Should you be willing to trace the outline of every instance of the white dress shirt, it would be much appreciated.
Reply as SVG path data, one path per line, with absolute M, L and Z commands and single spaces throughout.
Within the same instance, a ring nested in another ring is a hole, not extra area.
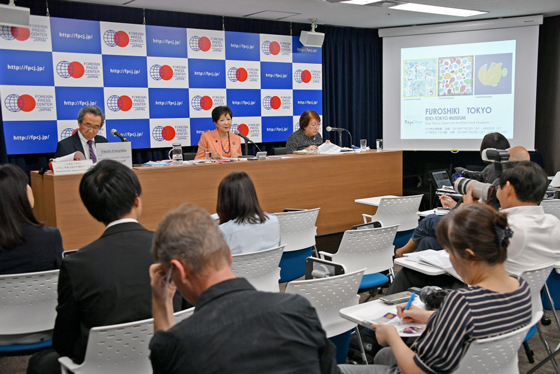
M 554 215 L 546 214 L 541 206 L 520 206 L 501 210 L 508 214 L 508 223 L 513 232 L 513 236 L 508 247 L 508 257 L 505 263 L 506 270 L 511 274 L 519 276 L 522 272 L 552 265 L 560 260 L 560 221 Z
M 265 213 L 268 219 L 262 224 L 237 223 L 233 220 L 220 225 L 220 227 L 231 250 L 232 254 L 248 253 L 260 251 L 277 247 L 280 245 L 280 227 L 278 219 L 275 215 Z
M 84 150 L 84 155 L 86 159 L 86 160 L 90 160 L 91 158 L 89 150 L 88 140 L 83 136 L 79 130 L 78 129 L 78 134 Z M 95 140 L 92 140 L 92 147 L 95 154 L 97 155 L 96 151 Z

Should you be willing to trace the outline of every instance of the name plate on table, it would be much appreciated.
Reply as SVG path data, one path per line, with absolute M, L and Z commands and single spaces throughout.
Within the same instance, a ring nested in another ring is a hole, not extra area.
M 96 150 L 97 158 L 98 162 L 102 160 L 109 159 L 114 160 L 123 164 L 127 166 L 132 169 L 132 161 L 131 142 L 119 142 L 117 143 L 100 143 L 96 144 Z
M 81 160 L 79 161 L 66 161 L 52 162 L 52 167 L 54 175 L 64 175 L 79 174 L 83 174 L 89 170 L 93 165 L 92 160 Z

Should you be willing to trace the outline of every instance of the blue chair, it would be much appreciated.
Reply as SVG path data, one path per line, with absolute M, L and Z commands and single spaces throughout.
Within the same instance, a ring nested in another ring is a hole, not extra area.
M 281 246 L 285 247 L 280 263 L 281 272 L 279 282 L 282 283 L 297 279 L 305 275 L 305 259 L 312 254 L 315 243 L 315 238 L 317 230 L 316 223 L 320 208 L 315 209 L 292 211 L 279 213 L 275 213 L 280 223 L 281 237 Z
M 52 334 L 56 317 L 57 295 L 57 286 L 59 270 L 7 275 L 0 275 L 0 293 L 1 297 L 0 310 L 0 353 L 21 354 L 26 354 L 30 351 L 50 347 L 52 343 Z

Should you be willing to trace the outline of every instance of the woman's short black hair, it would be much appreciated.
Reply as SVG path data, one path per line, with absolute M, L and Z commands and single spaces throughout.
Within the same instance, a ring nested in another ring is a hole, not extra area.
M 453 252 L 458 257 L 473 261 L 483 261 L 491 265 L 502 263 L 507 259 L 507 248 L 509 244 L 509 238 L 503 235 L 508 225 L 506 213 L 500 213 L 493 208 L 487 205 L 479 203 L 461 205 L 458 209 L 453 210 L 440 221 L 437 227 L 437 241 L 446 249 Z M 474 252 L 474 256 L 469 254 L 466 250 L 468 248 Z
M 0 165 L 0 249 L 11 249 L 24 242 L 23 229 L 23 225 L 31 225 L 39 227 L 44 226 L 35 216 L 27 195 L 28 178 L 22 169 L 12 164 Z
M 212 114 L 212 121 L 216 123 L 220 118 L 223 114 L 229 114 L 230 118 L 233 118 L 232 110 L 227 106 L 218 106 L 213 109 Z
M 218 188 L 217 211 L 221 224 L 225 223 L 232 220 L 238 223 L 249 223 L 253 224 L 265 222 L 267 218 L 260 206 L 254 185 L 248 174 L 242 171 L 237 171 L 229 174 L 222 180 Z
M 496 132 L 492 133 L 486 134 L 481 143 L 480 152 L 482 153 L 485 149 L 490 148 L 494 148 L 504 150 L 510 148 L 510 144 L 508 140 L 501 133 Z
M 301 129 L 303 130 L 308 126 L 311 119 L 314 119 L 320 122 L 321 120 L 319 115 L 315 111 L 311 110 L 307 110 L 302 113 L 299 120 L 299 124 Z

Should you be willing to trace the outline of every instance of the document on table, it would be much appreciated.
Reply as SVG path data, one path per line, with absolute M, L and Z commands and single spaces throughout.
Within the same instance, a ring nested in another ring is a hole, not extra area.
M 318 148 L 319 153 L 322 154 L 337 154 L 343 152 L 347 152 L 352 151 L 352 149 L 344 147 L 337 146 L 336 144 L 332 143 L 322 143 Z
M 435 250 L 431 249 L 426 251 L 415 252 L 408 254 L 404 254 L 408 259 L 420 263 L 428 265 L 444 270 L 445 272 L 461 281 L 461 278 L 453 267 L 449 259 L 449 254 L 444 250 Z
M 409 323 L 404 323 L 401 318 L 398 318 L 395 307 L 395 312 L 393 313 L 390 312 L 376 318 L 367 322 L 371 322 L 371 324 L 380 324 L 396 326 L 395 327 L 401 337 L 411 337 L 420 336 L 424 332 L 426 328 L 426 324 Z

